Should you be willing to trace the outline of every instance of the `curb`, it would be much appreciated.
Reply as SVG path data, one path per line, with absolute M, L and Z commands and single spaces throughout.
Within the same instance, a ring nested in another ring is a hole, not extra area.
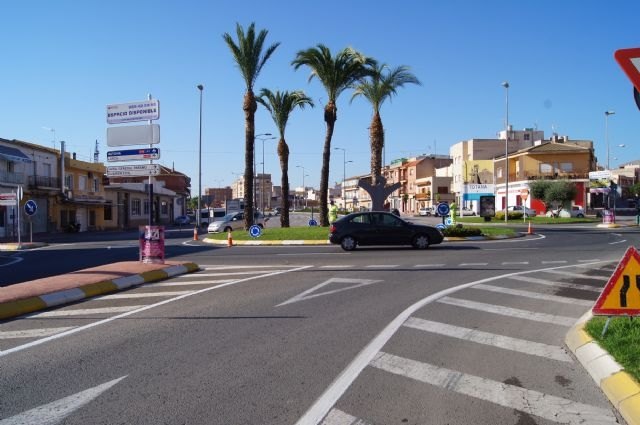
M 577 323 L 570 329 L 565 338 L 565 343 L 571 351 L 599 386 L 613 405 L 620 413 L 628 425 L 640 425 L 640 385 L 604 350 L 598 344 L 584 329 L 586 322 L 591 319 L 592 315 L 590 310 L 579 319 Z
M 11 242 L 13 243 L 0 243 L 0 251 L 17 251 L 26 250 L 43 247 L 48 245 L 47 243 L 39 242 L 23 242 L 19 244 Z
M 80 287 L 12 301 L 0 304 L 0 320 L 7 319 L 45 309 L 70 303 L 96 296 L 115 292 L 146 283 L 162 280 L 182 274 L 197 271 L 200 267 L 194 263 L 184 263 L 184 264 L 170 266 L 161 270 L 157 270 L 110 280 L 106 280 L 81 286 Z

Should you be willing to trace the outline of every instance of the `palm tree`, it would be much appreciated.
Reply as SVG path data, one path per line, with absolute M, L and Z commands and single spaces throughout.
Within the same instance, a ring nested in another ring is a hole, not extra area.
M 331 143 L 332 137 L 337 116 L 337 98 L 345 90 L 351 87 L 357 80 L 365 75 L 366 71 L 365 63 L 369 63 L 369 59 L 349 46 L 332 56 L 328 47 L 318 43 L 316 47 L 298 52 L 292 64 L 296 70 L 304 64 L 311 69 L 310 82 L 315 76 L 324 87 L 328 96 L 328 101 L 324 108 L 324 119 L 326 123 L 326 133 L 324 145 L 320 184 L 320 224 L 328 227 L 328 185 Z
M 304 109 L 305 105 L 314 106 L 312 99 L 305 95 L 303 91 L 283 92 L 277 91 L 274 93 L 267 89 L 263 88 L 256 100 L 268 110 L 279 132 L 280 136 L 277 149 L 282 172 L 281 183 L 283 202 L 283 209 L 280 219 L 281 227 L 289 227 L 289 209 L 290 205 L 289 198 L 288 160 L 289 156 L 289 149 L 285 139 L 285 130 L 291 112 L 297 107 Z
M 245 161 L 244 184 L 244 206 L 245 228 L 249 228 L 253 221 L 253 212 L 254 206 L 252 197 L 254 181 L 253 171 L 255 136 L 255 115 L 257 104 L 253 90 L 255 82 L 263 66 L 277 48 L 280 43 L 274 43 L 263 52 L 264 44 L 268 31 L 263 29 L 256 36 L 255 23 L 251 23 L 247 29 L 246 33 L 240 24 L 236 24 L 237 44 L 228 33 L 223 33 L 223 39 L 227 44 L 246 84 L 246 92 L 244 96 L 243 107 L 245 115 Z
M 382 160 L 382 153 L 384 145 L 384 130 L 380 114 L 380 110 L 383 103 L 397 93 L 397 89 L 407 84 L 414 84 L 421 85 L 420 81 L 410 72 L 408 67 L 400 66 L 391 70 L 386 64 L 372 63 L 369 67 L 369 73 L 367 77 L 362 79 L 355 87 L 351 100 L 361 95 L 370 102 L 373 108 L 373 114 L 371 123 L 369 128 L 371 151 L 371 166 L 372 185 L 376 185 L 381 172 Z

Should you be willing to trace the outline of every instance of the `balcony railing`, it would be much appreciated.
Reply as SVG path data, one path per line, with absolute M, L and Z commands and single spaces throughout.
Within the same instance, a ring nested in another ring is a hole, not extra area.
M 574 172 L 543 173 L 537 172 L 521 172 L 517 173 L 509 173 L 509 182 L 524 180 L 558 180 L 563 179 L 567 180 L 584 179 L 588 179 L 589 177 L 588 173 Z M 503 184 L 505 181 L 504 177 L 496 177 L 496 183 Z
M 28 176 L 28 185 L 30 189 L 43 188 L 60 188 L 60 179 L 56 177 L 39 176 Z
M 4 183 L 19 184 L 24 184 L 25 182 L 25 177 L 24 173 L 19 173 L 3 171 L 0 171 L 0 182 Z

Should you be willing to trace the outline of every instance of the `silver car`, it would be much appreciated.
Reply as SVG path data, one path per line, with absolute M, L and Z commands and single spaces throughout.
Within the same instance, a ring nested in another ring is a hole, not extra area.
M 237 212 L 233 213 L 229 213 L 222 218 L 209 224 L 207 229 L 208 233 L 212 233 L 225 232 L 244 229 L 244 212 Z M 255 212 L 255 217 L 254 224 L 258 225 L 260 228 L 264 228 L 265 219 L 263 214 Z

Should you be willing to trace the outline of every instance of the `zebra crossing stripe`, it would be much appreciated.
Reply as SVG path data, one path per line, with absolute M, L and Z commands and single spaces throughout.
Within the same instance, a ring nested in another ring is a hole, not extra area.
M 370 425 L 370 424 L 361 419 L 350 415 L 338 409 L 334 408 L 329 413 L 321 423 L 320 425 Z
M 135 305 L 133 306 L 105 307 L 106 308 L 79 309 L 74 310 L 70 309 L 66 310 L 57 310 L 31 314 L 25 317 L 29 319 L 52 317 L 58 317 L 75 316 L 84 315 L 105 314 L 129 312 L 144 307 L 143 305 Z
M 572 424 L 596 423 L 601 424 L 617 424 L 616 418 L 610 410 L 527 389 L 437 366 L 393 355 L 380 351 L 369 364 L 381 370 L 461 394 L 527 413 L 551 421 L 559 423 Z
M 541 343 L 510 337 L 452 325 L 411 317 L 405 322 L 404 326 L 415 329 L 490 346 L 501 348 L 503 349 L 565 362 L 571 362 L 572 360 L 561 347 L 553 346 Z
M 209 284 L 213 285 L 235 281 L 237 279 L 221 279 L 219 280 L 199 280 L 187 281 L 181 280 L 165 281 L 157 283 L 150 283 L 145 285 L 145 287 L 169 287 L 178 286 L 201 285 L 209 285 Z
M 570 327 L 575 324 L 577 318 L 560 316 L 520 309 L 472 301 L 450 297 L 443 297 L 436 302 L 484 312 L 505 316 L 545 323 L 560 325 Z
M 491 285 L 479 284 L 472 287 L 472 289 L 484 290 L 492 292 L 505 294 L 541 300 L 549 301 L 566 304 L 576 305 L 580 305 L 588 307 L 592 307 L 594 305 L 594 301 L 572 298 L 545 294 L 528 291 L 506 288 Z
M 542 279 L 535 278 L 523 275 L 519 275 L 515 276 L 511 276 L 510 279 L 525 282 L 539 284 L 554 287 L 590 291 L 598 293 L 602 292 L 602 288 L 599 288 L 587 285 L 575 284 L 564 282 L 553 281 Z
M 599 276 L 590 275 L 572 272 L 564 270 L 553 269 L 551 270 L 547 270 L 543 271 L 546 273 L 550 273 L 562 275 L 576 278 L 589 279 L 607 281 L 609 280 L 609 277 Z
M 164 292 L 158 292 L 136 293 L 128 293 L 116 294 L 101 296 L 94 298 L 94 300 L 106 300 L 125 299 L 148 298 L 155 297 L 176 296 L 188 294 L 194 291 L 166 291 Z
M 176 276 L 176 278 L 185 278 L 190 277 L 188 278 L 199 277 L 215 277 L 224 276 L 247 275 L 254 275 L 263 274 L 266 272 L 263 270 L 253 270 L 255 271 L 232 272 L 210 273 L 197 273 L 189 275 L 184 275 Z M 269 273 L 282 273 L 287 272 L 292 270 L 270 270 Z
M 50 328 L 34 329 L 14 331 L 0 331 L 0 339 L 34 338 L 48 336 L 63 332 L 74 328 L 72 327 L 58 327 L 56 328 Z

